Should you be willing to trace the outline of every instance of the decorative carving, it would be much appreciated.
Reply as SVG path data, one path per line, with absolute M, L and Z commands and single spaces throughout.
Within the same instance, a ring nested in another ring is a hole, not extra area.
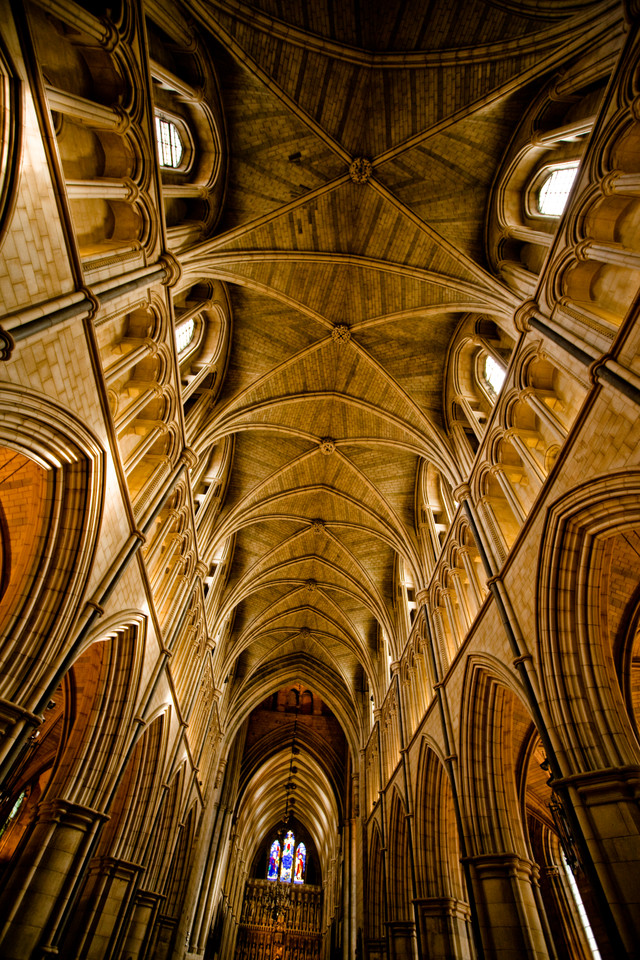
M 317 587 L 317 580 L 311 578 L 306 581 L 307 591 L 312 594 L 316 591 Z
M 527 299 L 518 307 L 514 313 L 514 324 L 519 333 L 524 333 L 529 332 L 531 328 L 529 321 L 538 308 L 536 301 L 531 299 Z
M 182 268 L 179 262 L 173 254 L 166 252 L 159 259 L 159 266 L 164 267 L 166 274 L 165 278 L 161 282 L 166 286 L 170 288 L 176 286 L 182 274 Z
M 311 523 L 312 528 L 314 533 L 318 534 L 325 532 L 325 522 L 321 519 L 313 519 Z
M 319 446 L 320 452 L 324 455 L 329 455 L 335 452 L 336 446 L 334 438 L 325 437 L 321 439 Z
M 15 341 L 9 332 L 1 328 L 0 329 L 0 360 L 9 360 L 15 345 Z
M 331 336 L 333 341 L 337 343 L 348 343 L 351 339 L 351 332 L 349 327 L 345 324 L 336 324 L 332 330 Z
M 304 638 L 308 638 L 310 635 L 310 629 L 307 627 L 302 627 L 300 631 L 300 636 Z
M 370 160 L 365 157 L 358 157 L 354 159 L 349 168 L 349 172 L 351 179 L 354 183 L 367 183 L 371 177 L 373 168 Z

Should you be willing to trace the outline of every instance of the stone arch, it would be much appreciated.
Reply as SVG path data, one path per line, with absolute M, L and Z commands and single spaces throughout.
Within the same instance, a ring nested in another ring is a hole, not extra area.
M 89 430 L 64 409 L 40 396 L 5 384 L 0 391 L 0 440 L 6 451 L 4 458 L 5 480 L 16 475 L 16 468 L 31 475 L 31 494 L 37 494 L 21 511 L 17 503 L 3 502 L 3 592 L 0 601 L 0 626 L 3 638 L 1 656 L 16 666 L 6 677 L 0 694 L 7 700 L 22 703 L 29 709 L 37 704 L 26 704 L 26 691 L 45 688 L 63 659 L 69 626 L 77 612 L 91 572 L 103 507 L 102 495 L 105 464 L 103 448 Z M 18 549 L 11 532 L 13 523 L 19 523 L 22 546 Z M 22 492 L 14 487 L 15 497 Z
M 421 898 L 446 897 L 462 900 L 466 899 L 460 865 L 460 849 L 451 784 L 443 762 L 433 747 L 424 739 L 421 746 L 417 776 L 416 859 L 418 891 Z
M 167 745 L 168 727 L 166 713 L 161 713 L 143 730 L 137 741 L 110 811 L 112 818 L 103 830 L 97 856 L 111 856 L 134 863 L 141 863 L 146 845 L 152 839 L 150 814 L 157 801 L 160 784 L 160 773 L 163 769 Z
M 409 849 L 406 820 L 406 807 L 397 790 L 393 790 L 390 806 L 387 846 L 388 850 L 390 903 L 392 914 L 390 919 L 404 921 L 411 920 L 411 902 L 412 896 L 409 860 L 411 853 Z
M 514 744 L 524 725 L 527 729 L 531 721 L 529 714 L 513 679 L 498 662 L 488 658 L 473 658 L 468 661 L 465 680 L 464 708 L 460 724 L 461 735 L 460 754 L 462 777 L 461 797 L 464 801 L 466 816 L 477 824 L 482 822 L 483 830 L 469 829 L 470 849 L 479 854 L 500 850 L 510 850 L 525 858 L 528 854 L 516 786 Z M 495 731 L 502 731 L 499 741 L 495 736 Z
M 631 569 L 623 561 L 616 582 L 611 582 L 611 565 L 640 526 L 640 472 L 635 471 L 599 479 L 574 489 L 551 506 L 547 516 L 539 562 L 537 598 L 538 620 L 538 651 L 545 708 L 556 735 L 558 755 L 565 775 L 640 764 L 640 744 L 621 689 L 629 683 L 616 669 L 614 650 L 628 650 L 628 636 L 637 603 L 639 576 L 633 576 L 638 562 L 633 555 Z M 615 615 L 616 605 L 623 615 Z
M 144 652 L 144 620 L 140 618 L 113 627 L 94 638 L 76 657 L 60 683 L 63 722 L 52 768 L 31 823 L 6 875 L 10 878 L 0 914 L 6 919 L 0 931 L 0 949 L 15 940 L 27 943 L 27 951 L 34 950 L 43 934 L 31 921 L 35 910 L 43 919 L 44 936 L 57 938 L 61 932 L 57 928 L 68 897 L 67 874 L 74 874 L 82 869 L 87 847 L 107 818 L 110 799 L 120 779 L 127 750 L 133 736 L 132 723 L 136 705 Z M 55 916 L 56 923 L 50 931 L 48 920 Z
M 432 744 L 423 738 L 418 759 L 415 828 L 415 852 L 417 891 L 422 943 L 428 956 L 456 956 L 467 958 L 471 956 L 470 910 L 461 867 L 462 854 L 456 818 L 452 785 L 442 759 Z
M 110 628 L 107 633 L 87 644 L 63 679 L 65 710 L 65 730 L 48 790 L 48 797 L 60 796 L 71 802 L 100 810 L 107 799 L 109 790 L 122 773 L 120 764 L 131 736 L 145 643 L 146 621 L 141 618 Z
M 126 911 L 140 885 L 144 886 L 144 867 L 146 847 L 154 841 L 152 829 L 154 808 L 157 804 L 163 754 L 166 749 L 166 717 L 161 714 L 144 730 L 136 743 L 109 811 L 111 819 L 104 826 L 93 858 L 88 866 L 82 890 L 63 947 L 64 954 L 97 958 L 107 956 L 114 947 L 123 926 Z
M 386 956 L 385 935 L 385 914 L 383 885 L 381 881 L 384 868 L 383 863 L 382 844 L 378 826 L 374 822 L 369 847 L 367 883 L 367 938 L 370 957 L 381 957 Z
M 469 871 L 477 907 L 479 930 L 485 949 L 490 956 L 548 956 L 545 919 L 540 912 L 537 894 L 538 865 L 533 861 L 527 836 L 522 799 L 519 793 L 518 757 L 532 727 L 531 716 L 513 678 L 497 660 L 485 656 L 470 658 L 467 664 L 463 695 L 464 708 L 460 720 L 460 797 L 461 815 L 468 854 Z

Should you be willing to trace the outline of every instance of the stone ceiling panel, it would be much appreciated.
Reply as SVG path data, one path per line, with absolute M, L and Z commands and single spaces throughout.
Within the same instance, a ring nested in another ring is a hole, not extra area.
M 524 95 L 526 91 L 519 90 L 516 95 L 499 100 L 448 126 L 397 157 L 376 167 L 375 175 L 402 202 L 457 248 L 480 264 L 484 263 L 484 226 L 490 189 L 497 168 L 528 102 Z

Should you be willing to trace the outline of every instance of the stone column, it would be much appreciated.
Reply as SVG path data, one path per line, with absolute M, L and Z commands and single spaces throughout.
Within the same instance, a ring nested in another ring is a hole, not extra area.
M 534 296 L 538 281 L 538 276 L 525 268 L 521 263 L 510 260 L 505 260 L 500 262 L 499 267 L 500 271 L 508 282 L 523 299 Z
M 113 178 L 104 177 L 91 180 L 74 179 L 66 180 L 67 195 L 70 200 L 97 200 L 132 201 L 138 198 L 139 190 L 136 184 L 128 178 Z
M 81 956 L 87 960 L 101 960 L 109 954 L 109 948 L 113 946 L 122 926 L 128 903 L 133 893 L 138 875 L 143 866 L 114 858 L 103 858 L 92 863 L 89 868 L 86 884 L 70 925 L 70 935 L 66 939 L 69 945 L 73 944 L 73 950 L 69 950 L 70 954 Z
M 537 906 L 534 886 L 537 882 L 538 868 L 536 864 L 513 853 L 497 853 L 472 856 L 469 861 L 479 917 L 480 928 L 486 960 L 548 960 L 549 955 Z
M 501 464 L 494 464 L 490 469 L 491 474 L 496 477 L 505 499 L 513 514 L 515 519 L 519 526 L 523 524 L 526 518 L 528 512 L 523 506 L 513 488 L 510 480 L 506 474 L 505 467 Z M 522 472 L 524 473 L 525 469 L 523 464 Z
M 458 960 L 471 960 L 474 955 L 471 943 L 470 910 L 468 904 L 451 897 L 421 898 L 417 903 L 420 919 L 423 949 L 426 957 L 435 958 L 454 957 Z
M 5 960 L 30 960 L 37 946 L 45 947 L 55 934 L 59 922 L 62 916 L 77 873 L 84 868 L 84 860 L 98 825 L 108 817 L 98 811 L 62 799 L 46 800 L 39 806 L 36 823 L 0 898 L 0 916 L 3 920 L 0 936 L 0 955 Z
M 143 955 L 144 950 L 148 944 L 149 934 L 153 928 L 164 896 L 150 891 L 139 890 L 134 898 L 123 950 L 122 956 L 132 960 L 136 960 Z
M 640 943 L 640 766 L 629 766 L 577 774 L 552 783 L 555 790 L 560 786 L 567 788 L 620 938 L 627 952 L 620 956 L 637 957 L 637 948 Z
M 532 229 L 521 225 L 509 224 L 505 231 L 506 236 L 520 241 L 526 243 L 531 243 L 541 245 L 546 247 L 550 247 L 554 234 Z
M 387 952 L 386 941 L 384 938 L 380 939 L 370 939 L 372 938 L 366 940 L 367 950 L 367 957 L 371 960 L 387 960 Z
M 96 129 L 106 129 L 119 133 L 123 133 L 129 125 L 129 120 L 126 114 L 118 108 L 105 106 L 51 86 L 47 86 L 46 90 L 49 106 L 52 111 L 61 113 L 69 117 L 75 122 L 88 125 Z
M 387 926 L 389 946 L 389 960 L 416 960 L 418 955 L 415 925 L 414 921 L 398 921 L 388 921 L 386 925 Z

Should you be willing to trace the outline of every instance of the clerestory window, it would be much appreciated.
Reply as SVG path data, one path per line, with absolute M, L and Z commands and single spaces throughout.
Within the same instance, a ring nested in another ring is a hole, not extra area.
M 179 355 L 185 351 L 192 342 L 195 334 L 195 323 L 194 319 L 188 319 L 176 328 L 176 341 L 177 351 Z
M 555 217 L 561 216 L 566 206 L 569 195 L 578 171 L 578 160 L 567 163 L 559 164 L 549 169 L 538 190 L 537 202 L 539 213 L 544 216 Z
M 495 396 L 499 394 L 505 380 L 506 372 L 495 359 L 488 354 L 485 358 L 483 372 L 483 378 L 491 393 Z
M 155 118 L 158 153 L 161 166 L 178 170 L 182 164 L 185 152 L 185 145 L 177 126 L 173 121 L 156 114 Z

